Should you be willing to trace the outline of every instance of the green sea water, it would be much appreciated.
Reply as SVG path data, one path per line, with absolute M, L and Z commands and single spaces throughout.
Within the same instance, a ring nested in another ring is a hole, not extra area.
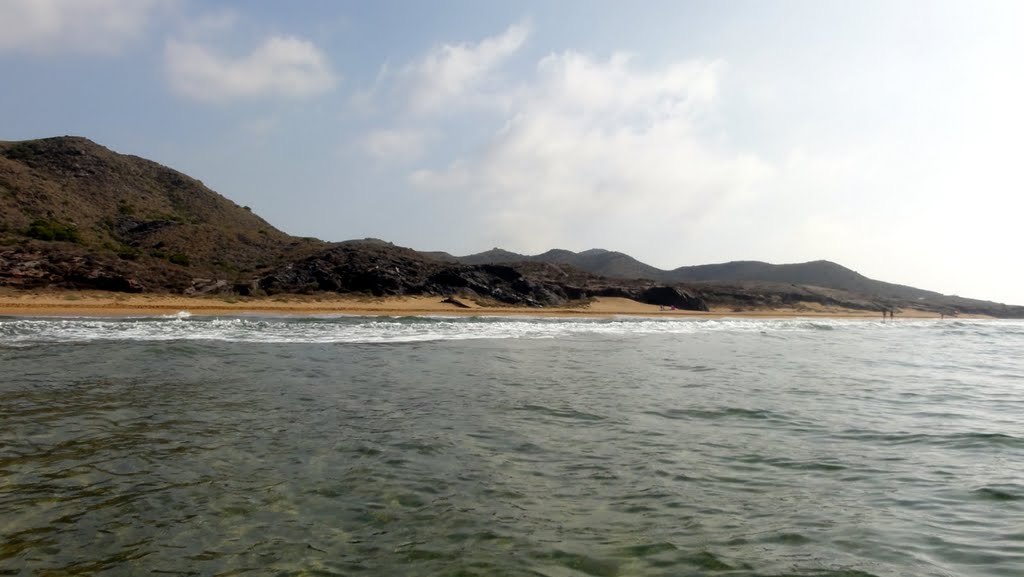
M 744 576 L 868 577 L 935 576 L 1021 577 L 1024 566 L 1024 323 L 981 321 L 721 321 L 488 319 L 202 318 L 181 315 L 169 319 L 0 319 L 0 575 L 131 575 Z

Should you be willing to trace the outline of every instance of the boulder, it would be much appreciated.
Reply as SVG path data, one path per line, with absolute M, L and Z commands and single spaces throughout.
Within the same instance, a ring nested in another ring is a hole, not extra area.
M 470 308 L 470 306 L 453 297 L 449 296 L 440 302 L 447 304 L 451 304 L 459 308 Z
M 221 279 L 212 279 L 194 278 L 192 282 L 191 286 L 185 289 L 184 294 L 188 296 L 207 294 L 225 293 L 233 290 L 228 281 Z
M 644 290 L 638 295 L 636 299 L 643 303 L 669 307 L 674 307 L 681 310 L 702 311 L 707 312 L 709 309 L 706 303 L 701 298 L 680 290 L 678 288 L 669 286 L 654 286 Z

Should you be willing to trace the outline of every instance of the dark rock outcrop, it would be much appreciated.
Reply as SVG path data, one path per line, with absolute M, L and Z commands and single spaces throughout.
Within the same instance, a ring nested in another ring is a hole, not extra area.
M 55 252 L 23 247 L 0 251 L 0 286 L 30 289 L 52 287 L 72 289 L 88 289 L 132 293 L 143 292 L 146 287 L 133 273 L 131 266 L 116 259 L 104 258 L 81 252 Z
M 403 295 L 445 295 L 464 294 L 490 299 L 507 304 L 538 307 L 562 304 L 567 299 L 560 287 L 527 279 L 513 267 L 500 265 L 451 265 L 423 257 L 414 251 L 397 247 L 368 246 L 360 243 L 343 243 L 338 246 L 272 271 L 256 280 L 256 285 L 267 294 L 305 292 L 361 293 L 379 297 Z
M 707 312 L 709 309 L 706 303 L 700 298 L 670 286 L 655 286 L 643 290 L 635 299 L 648 304 L 677 308 L 676 309 Z
M 184 294 L 187 296 L 192 296 L 206 294 L 217 294 L 234 292 L 235 287 L 230 284 L 227 280 L 221 279 L 213 279 L 197 278 L 192 280 L 191 286 L 185 289 Z
M 417 288 L 423 285 L 429 272 L 423 264 L 427 261 L 412 250 L 395 247 L 382 247 L 349 243 L 342 244 L 273 270 L 256 280 L 259 288 L 269 294 L 293 292 L 308 293 L 321 291 L 326 292 L 364 293 L 376 296 L 389 296 L 422 293 Z
M 358 293 L 376 296 L 412 295 L 467 296 L 515 306 L 543 307 L 558 306 L 603 294 L 600 287 L 591 287 L 594 276 L 567 268 L 548 265 L 468 265 L 436 260 L 412 250 L 377 241 L 349 241 L 270 271 L 254 280 L 253 285 L 236 285 L 236 289 L 244 295 L 259 290 L 267 294 L 306 292 Z M 632 287 L 619 290 L 613 295 L 635 298 L 643 288 L 639 283 Z

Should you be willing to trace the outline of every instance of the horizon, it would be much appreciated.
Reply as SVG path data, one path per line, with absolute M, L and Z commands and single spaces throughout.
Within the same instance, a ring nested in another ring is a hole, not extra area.
M 1015 142 L 1024 128 L 1024 80 L 1011 73 L 1024 46 L 1016 32 L 1024 22 L 1024 5 L 1012 2 L 803 2 L 715 4 L 646 2 L 626 7 L 610 2 L 525 3 L 517 6 L 482 6 L 471 3 L 343 5 L 310 1 L 297 10 L 270 2 L 171 0 L 13 0 L 0 4 L 0 71 L 7 81 L 0 105 L 10 112 L 1 140 L 22 140 L 76 133 L 117 152 L 151 159 L 187 174 L 290 234 L 334 241 L 372 237 L 415 249 L 464 256 L 498 248 L 529 256 L 557 248 L 579 253 L 600 245 L 660 269 L 743 261 L 789 264 L 828 260 L 876 280 L 965 297 L 1024 306 L 1024 272 L 1008 263 L 1016 262 L 1024 176 L 1016 167 Z

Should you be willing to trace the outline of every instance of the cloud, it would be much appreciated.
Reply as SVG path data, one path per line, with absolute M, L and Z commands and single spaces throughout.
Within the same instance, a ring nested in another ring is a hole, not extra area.
M 223 56 L 200 42 L 169 41 L 164 52 L 168 77 L 173 88 L 182 95 L 201 101 L 223 101 L 244 98 L 268 96 L 294 98 L 314 96 L 332 90 L 338 81 L 326 57 L 312 43 L 298 38 L 283 36 L 271 36 L 247 55 L 240 57 Z
M 491 72 L 522 46 L 530 32 L 525 24 L 517 24 L 509 27 L 500 35 L 483 39 L 477 43 L 445 44 L 434 49 L 417 61 L 409 64 L 397 73 L 404 82 L 410 110 L 416 114 L 432 113 L 454 104 L 462 97 L 481 87 Z
M 448 110 L 464 110 L 467 105 L 474 104 L 489 110 L 499 99 L 485 94 L 488 85 L 496 91 L 504 91 L 505 86 L 500 86 L 495 75 L 503 62 L 523 45 L 530 31 L 525 24 L 513 24 L 502 33 L 474 43 L 443 44 L 432 49 L 425 55 L 397 69 L 385 64 L 378 73 L 371 87 L 353 94 L 350 103 L 361 115 L 368 116 L 383 110 L 390 110 L 398 117 L 397 128 L 374 130 L 364 135 L 359 143 L 362 150 L 379 161 L 395 164 L 408 163 L 419 159 L 424 151 L 427 134 L 432 133 L 427 125 L 446 116 Z
M 615 242 L 624 249 L 661 244 L 684 241 L 690 231 L 756 193 L 775 174 L 775 168 L 754 155 L 731 152 L 717 146 L 698 127 L 715 102 L 723 62 L 697 60 L 673 63 L 644 72 L 626 55 L 619 54 L 603 61 L 572 52 L 551 55 L 538 62 L 535 75 L 518 91 L 500 126 L 478 149 L 463 154 L 444 167 L 419 169 L 409 176 L 414 186 L 439 193 L 454 193 L 476 206 L 495 242 L 521 250 L 542 250 L 556 246 L 584 248 Z
M 59 52 L 116 53 L 127 44 L 141 36 L 160 9 L 170 4 L 169 0 L 4 0 L 0 5 L 0 52 L 15 52 L 52 53 Z
M 215 37 L 230 34 L 242 19 L 242 15 L 235 9 L 225 7 L 207 11 L 193 18 L 185 20 L 180 25 L 179 34 L 189 39 L 195 39 Z
M 269 116 L 263 116 L 250 119 L 242 123 L 241 128 L 246 135 L 253 138 L 262 138 L 271 134 L 279 129 L 281 123 L 279 117 Z
M 418 159 L 422 154 L 425 144 L 425 135 L 421 132 L 410 130 L 378 130 L 370 133 L 363 139 L 363 148 L 370 154 L 379 160 L 391 163 L 407 163 Z
M 558 109 L 566 114 L 595 116 L 611 114 L 620 119 L 637 115 L 684 116 L 697 105 L 713 101 L 717 94 L 718 78 L 722 63 L 697 60 L 673 64 L 650 72 L 642 72 L 634 69 L 631 56 L 624 53 L 615 54 L 606 61 L 599 61 L 582 54 L 569 52 L 546 57 L 538 63 L 538 78 L 534 85 L 532 99 L 545 101 L 545 106 Z

